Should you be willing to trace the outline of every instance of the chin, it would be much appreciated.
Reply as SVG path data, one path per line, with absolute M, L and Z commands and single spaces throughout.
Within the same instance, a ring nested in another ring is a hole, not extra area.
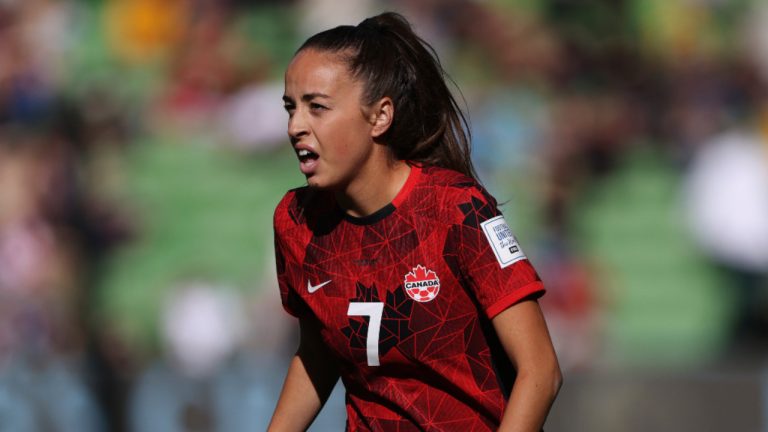
M 332 191 L 342 189 L 341 185 L 336 180 L 336 182 L 325 179 L 319 178 L 316 176 L 311 176 L 307 178 L 307 183 L 308 187 L 315 189 Z
M 324 189 L 329 189 L 328 185 L 323 182 L 315 176 L 311 176 L 307 178 L 307 184 L 310 188 L 323 190 Z

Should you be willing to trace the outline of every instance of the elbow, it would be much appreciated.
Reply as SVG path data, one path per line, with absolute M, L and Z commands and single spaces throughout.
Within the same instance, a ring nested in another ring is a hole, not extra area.
M 556 398 L 563 384 L 563 376 L 561 370 L 557 361 L 552 361 L 548 367 L 544 367 L 541 369 L 542 389 L 552 401 Z
M 556 398 L 563 384 L 563 377 L 558 364 L 555 362 L 548 366 L 539 365 L 538 367 L 524 368 L 519 369 L 515 385 L 522 384 L 524 387 L 530 385 L 537 393 L 552 401 Z
M 545 365 L 543 369 L 547 375 L 550 393 L 553 401 L 556 398 L 563 384 L 563 375 L 557 357 L 554 353 L 544 362 L 541 363 Z
M 552 399 L 554 400 L 557 396 L 563 384 L 563 376 L 561 371 L 558 365 L 555 365 L 552 375 L 551 379 Z

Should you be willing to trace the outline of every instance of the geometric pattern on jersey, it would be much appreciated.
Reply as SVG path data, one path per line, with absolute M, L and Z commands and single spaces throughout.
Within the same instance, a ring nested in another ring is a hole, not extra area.
M 349 431 L 381 430 L 480 431 L 497 429 L 515 374 L 492 327 L 491 318 L 522 299 L 542 295 L 543 285 L 527 258 L 502 267 L 480 224 L 500 215 L 495 199 L 473 180 L 457 172 L 441 168 L 412 166 L 410 176 L 393 202 L 368 217 L 356 218 L 346 215 L 327 192 L 305 188 L 289 191 L 275 210 L 275 244 L 278 278 L 283 306 L 293 316 L 310 319 L 319 326 L 320 335 L 339 366 L 345 389 Z M 419 267 L 434 281 L 439 281 L 439 291 L 427 301 L 418 301 L 405 292 L 405 276 Z

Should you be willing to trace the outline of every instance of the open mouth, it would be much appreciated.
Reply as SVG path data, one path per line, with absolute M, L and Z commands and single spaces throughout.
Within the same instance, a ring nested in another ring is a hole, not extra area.
M 296 152 L 301 163 L 303 163 L 318 159 L 318 156 L 317 154 L 305 149 L 301 149 Z
M 299 149 L 296 151 L 299 161 L 299 166 L 302 173 L 308 176 L 314 175 L 317 168 L 319 156 L 315 153 L 311 151 L 304 149 Z

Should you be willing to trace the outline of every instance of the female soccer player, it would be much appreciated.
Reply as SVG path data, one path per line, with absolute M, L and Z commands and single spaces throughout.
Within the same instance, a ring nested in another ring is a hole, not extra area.
M 488 430 L 539 431 L 561 384 L 560 370 L 537 299 L 545 290 L 491 197 L 475 180 L 464 117 L 444 82 L 444 73 L 431 47 L 414 33 L 406 20 L 397 14 L 385 13 L 354 26 L 342 26 L 313 35 L 298 51 L 286 71 L 284 103 L 289 116 L 288 133 L 308 185 L 288 192 L 276 209 L 274 221 L 278 277 L 283 307 L 300 321 L 300 343 L 290 365 L 269 431 L 301 431 L 311 424 L 340 376 L 346 388 L 347 423 L 349 431 L 484 431 Z

